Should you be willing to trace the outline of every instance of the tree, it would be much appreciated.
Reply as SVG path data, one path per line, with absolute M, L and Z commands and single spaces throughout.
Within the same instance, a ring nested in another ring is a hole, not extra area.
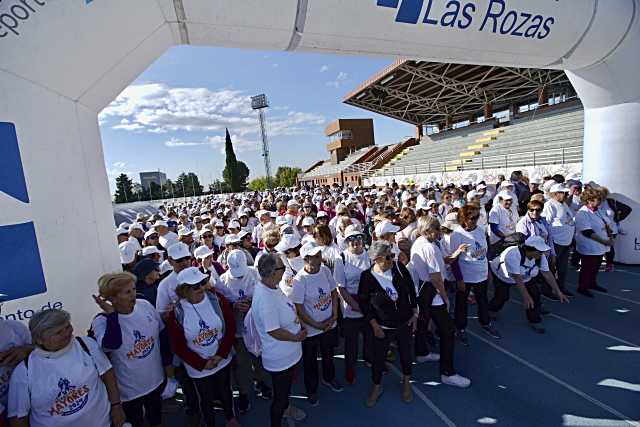
M 248 184 L 247 188 L 251 191 L 262 191 L 266 190 L 268 186 L 268 182 L 266 177 L 260 177 L 253 180 Z
M 231 192 L 231 188 L 227 182 L 219 180 L 215 180 L 212 184 L 209 184 L 209 190 L 214 194 L 229 193 Z
M 131 180 L 125 173 L 119 175 L 116 179 L 116 184 L 115 203 L 126 203 L 131 202 L 135 200 L 133 193 L 133 184 Z
M 286 167 L 278 167 L 275 178 L 274 185 L 281 187 L 292 187 L 296 185 L 297 176 L 303 171 L 299 168 L 294 168 L 284 166 Z
M 224 181 L 231 187 L 231 192 L 238 192 L 246 190 L 246 181 L 250 173 L 249 169 L 244 162 L 238 161 L 236 157 L 230 135 L 228 129 L 226 129 L 225 149 L 226 159 L 223 174 Z
M 162 196 L 162 190 L 160 186 L 160 185 L 155 182 L 150 182 L 149 188 L 149 192 L 150 192 L 152 198 L 156 200 L 164 198 Z
M 192 172 L 186 173 L 182 172 L 178 177 L 174 186 L 175 194 L 178 197 L 187 197 L 198 196 L 202 194 L 203 187 L 200 185 L 199 180 L 196 174 Z

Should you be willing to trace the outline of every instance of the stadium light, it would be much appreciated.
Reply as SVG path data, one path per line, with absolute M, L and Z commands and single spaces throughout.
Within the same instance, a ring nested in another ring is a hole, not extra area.
M 271 169 L 270 160 L 269 147 L 266 129 L 266 121 L 264 111 L 269 106 L 267 98 L 265 94 L 262 94 L 251 97 L 252 110 L 258 110 L 260 130 L 262 142 L 262 155 L 264 159 L 265 171 L 267 182 L 267 187 L 272 189 Z

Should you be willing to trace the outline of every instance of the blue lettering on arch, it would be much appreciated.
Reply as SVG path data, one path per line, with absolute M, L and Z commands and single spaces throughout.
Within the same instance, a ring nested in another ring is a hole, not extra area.
M 0 259 L 2 259 L 2 268 L 0 268 L 0 293 L 6 294 L 11 300 L 44 293 L 47 289 L 35 230 L 34 223 L 29 221 L 23 223 L 0 226 Z M 0 122 L 0 149 L 2 153 L 0 157 L 0 190 L 11 197 L 24 203 L 30 203 L 19 148 L 15 126 L 14 123 Z
M 418 22 L 424 2 L 424 0 L 402 0 L 401 5 L 399 0 L 377 0 L 377 6 L 396 8 L 400 5 L 395 21 L 405 23 L 415 24 Z

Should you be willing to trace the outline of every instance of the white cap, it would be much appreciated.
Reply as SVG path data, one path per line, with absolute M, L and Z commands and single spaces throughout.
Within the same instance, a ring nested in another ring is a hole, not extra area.
M 360 231 L 356 225 L 350 224 L 352 225 L 347 226 L 344 233 L 345 237 L 345 239 L 354 236 L 363 235 L 363 233 L 361 230 Z
M 241 227 L 239 222 L 235 220 L 231 220 L 233 221 L 230 221 L 227 228 L 232 229 L 240 229 Z
M 488 187 L 484 184 L 481 183 L 476 186 L 476 190 L 485 189 Z
M 294 199 L 290 199 L 287 203 L 287 207 L 300 206 L 298 202 Z
M 317 218 L 327 217 L 329 216 L 327 212 L 325 211 L 319 211 L 317 214 Z
M 168 227 L 168 225 L 166 221 L 161 220 L 158 220 L 154 223 L 154 227 L 162 227 L 160 226 Z
M 472 199 L 480 195 L 479 194 L 477 191 L 474 190 L 472 190 L 468 192 L 466 196 L 467 200 L 469 201 L 474 200 Z
M 224 222 L 221 220 L 217 220 L 216 222 L 215 220 L 214 227 L 216 228 L 223 227 L 224 229 Z
M 239 239 L 243 239 L 245 237 L 250 234 L 249 232 L 245 230 L 242 230 L 237 234 Z
M 205 245 L 203 245 L 195 249 L 194 253 L 194 257 L 197 259 L 201 260 L 206 258 L 209 256 L 214 254 L 214 251 L 210 249 Z
M 387 220 L 383 220 L 378 223 L 375 228 L 375 233 L 378 237 L 382 237 L 384 234 L 391 233 L 395 233 L 399 231 L 400 227 L 393 224 L 389 221 Z
M 429 200 L 428 202 L 427 200 L 426 207 L 428 208 L 430 208 L 434 205 L 438 203 L 434 200 Z
M 135 259 L 136 251 L 136 247 L 132 245 L 129 241 L 125 241 L 119 245 L 120 257 L 121 264 L 128 264 L 132 263 Z
M 534 175 L 529 179 L 529 183 L 534 184 L 541 184 L 542 182 L 542 180 L 540 176 Z
M 203 273 L 196 267 L 189 267 L 179 272 L 177 276 L 177 280 L 178 284 L 182 284 L 195 285 L 200 283 L 209 277 Z
M 168 255 L 171 259 L 176 260 L 192 256 L 190 255 L 189 249 L 187 245 L 181 242 L 173 244 L 167 250 Z
M 502 191 L 498 193 L 498 197 L 504 200 L 510 200 L 513 198 L 510 192 L 506 191 Z
M 161 254 L 162 252 L 157 247 L 153 246 L 147 246 L 149 247 L 144 247 L 142 250 L 142 255 L 146 257 L 154 254 Z
M 125 234 L 128 235 L 129 231 L 127 228 L 122 227 L 118 227 L 116 230 L 116 234 L 119 235 L 117 236 Z
M 322 247 L 318 245 L 315 241 L 309 241 L 302 246 L 300 252 L 303 259 L 308 256 L 313 256 L 319 254 L 317 253 L 321 253 Z
M 506 181 L 502 181 L 500 187 L 502 188 L 510 186 L 510 187 L 514 187 L 514 185 L 511 181 L 505 180 Z
M 461 209 L 464 205 L 464 201 L 460 199 L 454 201 L 452 205 L 455 208 Z
M 445 217 L 445 220 L 442 225 L 442 227 L 446 228 L 452 231 L 453 231 L 459 226 L 458 221 L 458 216 L 457 212 L 450 212 L 452 213 L 448 213 Z
M 156 228 L 152 228 L 145 232 L 144 237 L 146 240 L 150 235 L 154 234 L 158 234 L 158 232 L 154 229 Z
M 305 217 L 302 221 L 302 226 L 311 226 L 315 225 L 315 221 L 314 218 L 309 216 L 310 217 Z
M 166 273 L 166 272 L 174 270 L 173 269 L 173 268 L 169 261 L 167 259 L 160 264 L 160 273 L 161 275 Z
M 248 268 L 246 256 L 243 250 L 233 250 L 228 254 L 227 259 L 227 263 L 229 270 L 230 275 L 235 278 L 244 277 L 248 272 Z
M 137 229 L 137 230 L 144 231 L 143 225 L 139 223 L 135 223 L 130 225 L 128 231 L 131 232 Z
M 551 249 L 540 236 L 535 236 L 535 235 L 527 238 L 524 243 L 527 246 L 533 247 L 537 250 L 541 252 L 545 252 L 550 250 Z
M 178 236 L 180 237 L 184 236 L 193 235 L 194 231 L 185 227 L 181 227 L 178 231 Z
M 278 252 L 283 253 L 286 251 L 296 247 L 301 244 L 300 238 L 295 234 L 283 234 L 279 243 L 274 247 Z
M 568 190 L 563 184 L 555 184 L 553 185 L 552 185 L 549 191 L 550 193 L 563 192 L 569 192 L 569 188 Z
M 238 235 L 234 234 L 227 234 L 224 240 L 225 245 L 234 244 L 239 244 L 241 239 L 240 238 Z

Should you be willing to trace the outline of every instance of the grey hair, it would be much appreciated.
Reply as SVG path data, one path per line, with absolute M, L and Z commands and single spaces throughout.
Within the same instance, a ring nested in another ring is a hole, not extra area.
M 377 240 L 372 242 L 371 246 L 368 252 L 369 256 L 372 261 L 379 257 L 383 256 L 387 254 L 391 251 L 391 245 L 389 242 L 382 240 Z
M 53 331 L 64 325 L 65 323 L 70 321 L 70 314 L 66 311 L 58 309 L 47 309 L 36 312 L 31 318 L 29 322 L 29 327 L 34 343 L 42 342 L 44 337 L 48 335 Z
M 261 278 L 264 279 L 271 277 L 275 272 L 277 264 L 277 259 L 279 255 L 275 253 L 264 253 L 259 256 L 257 266 L 258 272 Z
M 419 218 L 417 222 L 416 233 L 418 236 L 422 236 L 426 234 L 430 230 L 439 228 L 440 226 L 439 220 L 431 216 L 427 215 L 428 216 L 423 216 Z

